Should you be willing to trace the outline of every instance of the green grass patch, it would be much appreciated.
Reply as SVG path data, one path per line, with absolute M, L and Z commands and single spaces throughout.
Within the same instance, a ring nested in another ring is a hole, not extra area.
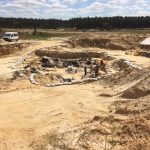
M 117 33 L 130 34 L 138 34 L 142 35 L 146 34 L 150 34 L 150 29 L 148 28 L 146 29 L 124 29 L 120 30 L 122 29 L 118 30 L 113 30 L 111 31 Z
M 58 37 L 62 37 L 60 38 L 65 37 L 71 37 L 79 35 L 81 33 L 72 33 L 66 32 L 68 33 L 62 32 L 54 32 L 50 33 L 42 32 L 37 32 L 36 34 L 34 33 L 27 32 L 25 33 L 19 33 L 20 39 L 27 40 L 47 40 L 51 38 Z

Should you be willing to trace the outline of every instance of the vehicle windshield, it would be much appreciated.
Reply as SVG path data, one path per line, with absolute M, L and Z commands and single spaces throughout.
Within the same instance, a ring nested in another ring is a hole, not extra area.
M 11 36 L 11 34 L 5 34 L 5 36 Z
M 14 33 L 16 34 L 3 34 L 6 36 L 18 36 L 18 34 Z

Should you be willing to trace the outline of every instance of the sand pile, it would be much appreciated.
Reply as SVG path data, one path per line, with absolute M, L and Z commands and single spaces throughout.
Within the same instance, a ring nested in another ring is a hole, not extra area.
M 56 131 L 52 131 L 41 137 L 32 142 L 30 146 L 34 149 L 38 150 L 47 148 L 60 150 L 65 149 L 70 149 L 79 150 L 77 149 L 86 150 L 102 150 L 106 149 L 119 150 L 149 150 L 150 145 L 149 141 L 150 137 L 150 131 L 149 118 L 150 112 L 148 100 L 150 98 L 149 96 L 133 101 L 127 101 L 123 102 L 118 100 L 118 106 L 115 110 L 116 112 L 106 117 L 102 116 L 96 116 L 93 118 L 74 127 L 65 126 L 60 128 Z M 123 119 L 123 117 L 115 117 L 115 113 L 123 115 L 128 116 L 128 119 Z M 125 113 L 119 113 L 120 108 L 130 110 Z
M 131 115 L 129 116 L 133 117 L 140 114 L 142 116 L 144 116 L 144 118 L 150 120 L 150 116 L 148 115 L 150 110 L 149 107 L 150 107 L 149 98 L 150 100 L 150 95 L 143 97 L 133 100 L 129 101 L 116 101 L 114 104 L 115 107 L 114 108 L 115 113 L 123 115 Z
M 136 99 L 141 97 L 146 96 L 150 94 L 150 79 L 149 68 L 143 69 L 145 68 L 140 69 L 136 68 L 131 68 L 123 64 L 124 68 L 123 69 L 121 64 L 122 71 L 119 67 L 119 72 L 118 70 L 113 74 L 106 76 L 102 77 L 100 81 L 99 80 L 99 84 L 108 87 L 109 90 L 107 90 L 106 89 L 105 94 L 100 93 L 99 95 L 101 96 L 105 95 L 106 96 L 120 96 L 121 98 L 130 99 Z M 122 113 L 126 112 L 126 110 L 122 110 Z M 109 91 L 111 90 L 112 92 Z
M 115 112 L 122 115 L 129 116 L 130 119 L 122 121 L 121 124 L 122 124 L 119 132 L 118 131 L 118 135 L 120 138 L 120 144 L 121 142 L 125 150 L 148 150 L 150 146 L 149 140 L 150 138 L 150 108 L 150 102 L 149 104 L 150 95 L 147 96 L 143 97 L 142 97 L 136 100 L 128 101 L 119 101 L 114 103 L 116 103 L 115 106 L 117 106 Z
M 111 139 L 111 127 L 109 130 L 109 124 L 105 125 L 100 124 L 101 120 L 104 122 L 105 118 L 101 117 L 97 117 L 99 118 L 95 120 L 96 117 L 92 119 L 86 122 L 85 122 L 78 126 L 73 128 L 67 127 L 66 126 L 63 130 L 65 131 L 61 131 L 58 129 L 57 131 L 51 132 L 37 140 L 34 141 L 31 145 L 32 148 L 37 150 L 44 149 L 47 147 L 51 147 L 49 148 L 54 149 L 60 150 L 65 149 L 65 150 L 69 149 L 80 150 L 78 149 L 85 150 L 104 150 L 105 148 L 105 143 L 107 143 L 107 148 L 111 148 L 112 147 L 110 143 L 107 140 L 106 142 L 106 135 L 108 136 L 107 138 L 110 139 Z M 109 121 L 107 122 L 106 120 L 107 124 Z
M 132 69 L 130 70 L 136 69 L 141 70 L 139 69 L 143 69 L 142 68 L 132 63 L 132 62 L 125 59 L 117 59 L 113 61 L 112 66 L 113 68 L 120 71 L 123 70 L 127 70 Z
M 133 118 L 130 119 L 126 121 L 118 119 L 116 119 L 112 116 L 111 115 L 112 118 L 109 117 L 105 118 L 101 117 L 100 116 L 98 120 L 92 120 L 82 124 L 79 128 L 69 129 L 68 127 L 68 131 L 62 133 L 58 131 L 52 132 L 47 134 L 31 144 L 31 147 L 36 150 L 45 149 L 48 147 L 52 149 L 62 150 L 63 149 L 70 149 L 79 150 L 77 149 L 86 150 L 101 150 L 108 149 L 117 150 L 115 149 L 122 150 L 149 150 L 149 136 L 150 128 L 149 123 L 146 119 L 142 118 L 137 119 Z
M 141 79 L 142 78 L 144 73 L 147 73 L 147 71 L 140 70 L 136 69 L 128 69 L 126 70 L 116 71 L 114 74 L 106 76 L 103 77 L 101 81 L 100 82 L 99 80 L 100 84 L 104 84 L 105 82 L 105 85 L 118 86 L 122 86 L 127 85 L 127 88 L 129 84 L 130 86 L 130 83 L 135 82 Z
M 150 75 L 147 76 L 141 80 L 132 87 L 128 89 L 125 91 L 124 92 L 121 96 L 123 98 L 132 99 L 136 99 L 150 94 Z
M 105 38 L 101 39 L 96 39 L 84 38 L 82 39 L 83 38 L 75 40 L 69 43 L 72 44 L 73 47 L 79 46 L 84 47 L 99 47 L 104 48 L 107 43 L 111 41 L 108 39 L 103 39 Z
M 118 35 L 114 37 L 115 36 L 107 36 L 102 34 L 96 35 L 88 34 L 86 35 L 81 36 L 83 37 L 77 38 L 78 39 L 73 38 L 67 42 L 74 48 L 77 47 L 86 47 L 84 48 L 91 47 L 96 47 L 105 49 L 116 50 L 124 50 L 133 49 L 139 47 L 140 40 L 144 38 L 137 35 L 132 36 L 126 35 Z
M 134 118 L 127 121 L 121 122 L 124 124 L 121 127 L 121 131 L 117 133 L 120 137 L 120 141 L 124 147 L 124 150 L 149 150 L 150 145 L 149 141 L 150 135 L 149 136 L 150 130 L 149 121 L 141 117 L 141 118 L 139 117 L 138 119 Z
M 5 45 L 7 44 L 1 45 L 0 46 L 0 57 L 3 56 L 4 56 L 8 55 L 13 54 L 20 51 L 29 46 L 29 43 L 12 43 L 14 44 L 9 44 Z
M 124 50 L 128 49 L 124 46 L 117 44 L 119 43 L 110 42 L 106 44 L 108 45 L 105 46 L 105 49 L 116 50 Z

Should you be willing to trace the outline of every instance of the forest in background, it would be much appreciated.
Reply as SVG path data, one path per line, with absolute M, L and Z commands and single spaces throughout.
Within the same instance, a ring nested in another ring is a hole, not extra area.
M 77 18 L 73 18 L 68 20 L 54 19 L 45 19 L 19 18 L 8 18 L 0 17 L 0 28 L 12 28 L 20 29 L 27 28 L 34 29 L 32 28 L 49 29 L 65 28 L 84 29 L 101 29 L 99 30 L 107 29 L 105 30 L 117 29 L 144 28 L 150 28 L 150 16 L 142 17 L 125 17 L 117 16 L 115 17 L 95 17 Z

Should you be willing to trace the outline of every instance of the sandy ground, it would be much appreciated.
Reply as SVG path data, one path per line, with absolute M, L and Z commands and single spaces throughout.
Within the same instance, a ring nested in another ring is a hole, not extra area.
M 64 129 L 71 126 L 74 126 L 95 116 L 101 115 L 102 116 L 106 116 L 111 113 L 109 108 L 112 103 L 118 99 L 118 97 L 102 97 L 98 95 L 106 91 L 112 93 L 114 89 L 110 87 L 106 87 L 97 83 L 97 82 L 88 84 L 78 85 L 65 86 L 59 87 L 49 88 L 33 85 L 29 81 L 23 80 L 18 80 L 7 86 L 6 82 L 4 87 L 1 83 L 0 92 L 0 150 L 29 150 L 33 148 L 29 145 L 38 137 L 45 134 L 51 130 Z M 12 72 L 16 69 L 11 69 L 11 65 L 15 63 L 18 59 L 24 56 L 28 53 L 37 49 L 45 47 L 51 47 L 62 44 L 61 41 L 33 41 L 33 44 L 18 55 L 10 56 L 4 58 L 0 58 L 0 69 L 1 67 L 0 75 L 2 80 L 6 80 L 12 76 Z M 141 66 L 146 67 L 150 65 L 150 59 L 138 56 L 133 56 L 125 55 L 123 51 L 110 51 L 109 54 L 118 58 L 124 58 L 133 62 Z M 105 51 L 98 49 L 94 49 L 100 51 Z

